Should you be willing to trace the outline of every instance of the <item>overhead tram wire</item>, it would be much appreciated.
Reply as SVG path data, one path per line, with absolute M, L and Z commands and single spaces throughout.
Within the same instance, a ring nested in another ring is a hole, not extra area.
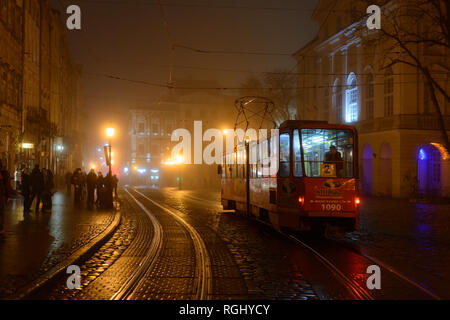
M 279 90 L 284 89 L 284 90 L 307 89 L 336 88 L 340 87 L 344 88 L 349 86 L 347 84 L 337 85 L 329 85 L 307 86 L 283 87 L 253 87 L 249 88 L 245 87 L 187 87 L 173 87 L 166 84 L 158 83 L 154 83 L 143 80 L 130 79 L 113 75 L 85 72 L 86 75 L 109 78 L 116 80 L 125 81 L 145 85 L 157 87 L 170 88 L 184 90 L 231 90 L 229 91 L 238 90 L 256 90 L 260 89 L 265 90 Z M 416 83 L 416 81 L 401 81 L 397 82 L 394 82 L 394 84 L 409 84 Z M 370 84 L 363 83 L 358 85 L 358 87 L 364 87 Z M 375 83 L 375 82 L 370 85 L 384 85 L 384 82 Z

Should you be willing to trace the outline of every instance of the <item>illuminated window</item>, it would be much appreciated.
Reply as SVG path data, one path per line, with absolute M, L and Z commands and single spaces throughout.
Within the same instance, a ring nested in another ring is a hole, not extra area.
M 345 118 L 345 122 L 349 123 L 354 122 L 358 120 L 358 89 L 356 83 L 356 78 L 353 73 L 349 76 L 348 83 L 348 88 L 346 91 L 346 101 Z
M 353 155 L 354 143 L 353 131 L 349 130 L 315 129 L 303 129 L 301 132 L 302 145 L 304 157 L 305 176 L 310 177 L 342 177 L 349 178 L 354 176 L 353 171 L 354 159 Z M 334 145 L 335 151 L 331 150 Z
M 290 173 L 290 134 L 288 133 L 282 133 L 284 134 L 280 134 L 280 154 L 279 158 L 280 160 L 279 173 L 280 177 L 289 177 Z
M 303 175 L 302 165 L 301 158 L 301 150 L 300 145 L 299 130 L 297 129 L 295 130 L 294 131 L 293 141 L 294 159 L 294 176 L 297 177 L 302 177 Z

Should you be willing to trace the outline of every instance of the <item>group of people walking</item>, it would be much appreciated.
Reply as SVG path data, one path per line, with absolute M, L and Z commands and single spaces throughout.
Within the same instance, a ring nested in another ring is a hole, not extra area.
M 36 200 L 35 207 L 35 211 L 39 213 L 41 202 L 42 204 L 42 212 L 50 212 L 52 208 L 52 197 L 54 193 L 55 184 L 54 183 L 54 176 L 51 170 L 46 168 L 40 169 L 39 164 L 36 164 L 30 174 L 28 166 L 22 170 L 20 188 L 21 193 L 24 198 L 24 212 L 30 212 L 31 206 L 35 198 Z
M 16 179 L 15 191 L 11 186 L 11 178 L 7 170 L 4 169 L 1 160 L 0 163 L 0 234 L 4 232 L 4 214 L 6 205 L 9 199 L 15 197 L 19 191 L 24 199 L 24 213 L 29 213 L 33 202 L 36 198 L 35 208 L 36 212 L 42 211 L 43 212 L 50 212 L 52 208 L 52 196 L 54 193 L 54 177 L 52 171 L 46 168 L 40 169 L 39 165 L 35 165 L 31 173 L 28 167 L 23 168 L 20 173 L 20 183 Z
M 45 212 L 51 212 L 52 208 L 52 197 L 55 192 L 55 185 L 54 176 L 51 170 L 46 168 L 40 168 L 39 164 L 35 165 L 32 171 L 26 166 L 14 173 L 15 191 L 11 185 L 11 178 L 8 172 L 3 166 L 0 159 L 0 234 L 4 233 L 4 218 L 5 210 L 8 200 L 16 196 L 19 191 L 23 198 L 24 212 L 28 214 L 34 201 L 36 198 L 35 207 L 36 214 L 40 211 Z M 66 178 L 67 191 L 70 194 L 73 185 L 74 191 L 74 200 L 76 205 L 86 200 L 89 208 L 95 207 L 109 209 L 113 201 L 113 196 L 117 197 L 117 191 L 118 179 L 116 175 L 107 174 L 105 177 L 101 172 L 95 173 L 94 168 L 87 174 L 79 168 L 72 173 L 68 172 Z
M 66 173 L 66 184 L 68 193 L 70 193 L 73 185 L 74 191 L 74 200 L 75 204 L 80 204 L 83 200 L 87 200 L 88 207 L 92 207 L 95 205 L 100 208 L 107 208 L 112 202 L 113 192 L 116 198 L 117 196 L 117 191 L 118 179 L 116 175 L 107 174 L 106 176 L 103 176 L 102 172 L 95 173 L 94 168 L 87 174 L 78 167 L 73 173 Z

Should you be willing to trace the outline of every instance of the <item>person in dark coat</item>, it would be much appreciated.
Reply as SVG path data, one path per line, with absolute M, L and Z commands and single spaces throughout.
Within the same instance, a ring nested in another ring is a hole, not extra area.
M 332 145 L 330 147 L 330 151 L 325 154 L 325 164 L 334 164 L 336 168 L 336 172 L 338 177 L 342 176 L 343 164 L 343 160 L 340 152 L 337 151 L 336 146 Z
M 39 210 L 40 204 L 42 200 L 42 194 L 44 186 L 44 178 L 38 164 L 37 163 L 32 171 L 30 178 L 31 182 L 31 196 L 29 206 L 31 207 L 32 203 L 34 200 L 35 197 L 36 199 L 36 212 L 40 211 Z
M 102 207 L 104 203 L 105 183 L 105 179 L 103 176 L 102 172 L 98 172 L 97 182 L 96 184 L 97 194 L 97 198 L 95 203 L 98 207 Z
M 43 206 L 42 210 L 47 212 L 51 211 L 52 207 L 52 199 L 54 184 L 54 178 L 52 173 L 51 170 L 47 169 L 43 169 L 44 184 L 42 196 L 43 196 Z
M 95 191 L 97 184 L 97 176 L 95 173 L 94 169 L 91 169 L 88 175 L 87 176 L 87 196 L 88 194 L 87 201 L 88 204 L 91 208 L 94 204 L 94 197 Z
M 21 193 L 24 198 L 24 212 L 29 212 L 30 210 L 31 202 L 30 204 L 31 188 L 31 179 L 29 170 L 28 166 L 23 169 L 22 176 Z
M 71 182 L 74 186 L 74 199 L 75 203 L 80 203 L 81 201 L 82 191 L 83 179 L 81 171 L 81 168 L 77 168 L 72 176 L 71 181 Z
M 5 208 L 8 200 L 12 195 L 12 188 L 10 182 L 10 177 L 8 171 L 3 169 L 3 165 L 0 159 L 0 234 L 4 234 L 4 220 Z

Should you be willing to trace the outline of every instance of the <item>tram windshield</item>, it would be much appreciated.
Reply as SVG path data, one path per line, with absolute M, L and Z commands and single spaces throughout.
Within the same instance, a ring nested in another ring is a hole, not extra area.
M 354 177 L 354 135 L 352 130 L 334 129 L 301 129 L 301 135 L 302 147 L 304 158 L 305 177 L 334 177 L 349 178 Z

